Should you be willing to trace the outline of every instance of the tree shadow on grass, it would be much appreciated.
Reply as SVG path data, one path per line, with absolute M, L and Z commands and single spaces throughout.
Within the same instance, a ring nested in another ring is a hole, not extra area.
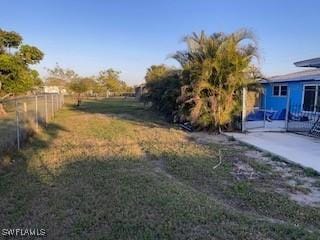
M 45 129 L 41 129 L 40 135 L 36 134 L 32 131 L 29 132 L 25 131 L 21 133 L 22 139 L 20 145 L 22 149 L 20 153 L 16 150 L 16 135 L 12 136 L 12 143 L 5 148 L 0 154 L 0 175 L 3 171 L 5 173 L 13 167 L 14 168 L 22 162 L 26 161 L 33 156 L 28 155 L 28 152 L 23 152 L 23 148 L 24 149 L 31 149 L 33 155 L 42 150 L 50 147 L 51 144 L 54 139 L 57 138 L 59 131 L 70 131 L 57 123 L 49 123 Z
M 49 169 L 43 172 L 43 168 L 30 169 L 27 164 L 21 166 L 18 172 L 6 178 L 1 179 L 0 193 L 3 197 L 0 203 L 0 225 L 4 228 L 46 228 L 47 239 L 207 239 L 213 238 L 222 239 L 246 239 L 273 238 L 290 239 L 297 236 L 301 239 L 316 236 L 302 228 L 260 221 L 256 221 L 247 216 L 235 213 L 218 205 L 204 194 L 174 181 L 161 173 L 155 171 L 141 158 L 124 159 L 120 157 L 104 159 L 99 156 L 93 155 L 88 158 L 79 156 L 74 159 L 66 160 L 66 164 L 56 171 Z
M 163 127 L 167 128 L 175 126 L 165 121 L 165 118 L 159 114 L 149 108 L 144 107 L 143 103 L 137 101 L 133 99 L 121 99 L 117 98 L 115 99 L 109 98 L 111 99 L 95 100 L 90 100 L 84 101 L 80 107 L 76 107 L 75 105 L 68 105 L 74 110 L 79 111 L 87 113 L 100 114 L 104 114 L 121 119 L 130 120 L 149 127 Z
M 15 119 L 11 118 L 4 118 L 0 119 L 0 156 L 9 149 L 14 147 L 15 146 L 16 136 L 16 123 Z
M 199 160 L 195 162 L 193 155 L 187 152 L 176 154 L 166 151 L 161 151 L 154 156 L 147 156 L 153 161 L 164 161 L 168 172 L 166 174 L 153 166 L 150 160 L 143 157 L 129 157 L 121 153 L 112 155 L 108 157 L 94 153 L 84 156 L 80 154 L 64 160 L 62 165 L 57 169 L 40 160 L 40 165 L 36 167 L 30 166 L 28 161 L 31 157 L 30 152 L 37 158 L 42 156 L 37 152 L 47 149 L 58 136 L 60 131 L 69 131 L 55 122 L 48 125 L 47 138 L 34 138 L 29 147 L 34 151 L 22 151 L 24 161 L 12 172 L 7 175 L 0 176 L 0 195 L 2 199 L 0 203 L 0 226 L 7 228 L 46 228 L 47 239 L 197 239 L 257 239 L 261 238 L 288 239 L 316 239 L 318 232 L 313 233 L 303 227 L 295 226 L 291 224 L 281 224 L 254 218 L 246 214 L 229 209 L 220 204 L 213 198 L 208 197 L 208 193 L 202 189 L 202 185 L 207 185 L 211 188 L 218 188 L 221 192 L 225 186 L 210 169 L 213 163 L 208 167 L 203 155 L 198 156 Z M 250 196 L 256 193 L 250 191 Z M 198 189 L 192 185 L 196 183 Z M 172 174 L 173 178 L 167 175 Z

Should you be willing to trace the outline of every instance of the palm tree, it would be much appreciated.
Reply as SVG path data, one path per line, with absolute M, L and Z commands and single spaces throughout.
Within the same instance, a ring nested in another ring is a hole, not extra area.
M 233 116 L 239 111 L 241 104 L 241 92 L 244 87 L 257 86 L 257 69 L 253 66 L 252 60 L 257 57 L 257 44 L 253 35 L 250 31 L 243 29 L 231 34 L 218 33 L 208 36 L 202 31 L 199 35 L 195 33 L 184 38 L 187 45 L 187 51 L 178 51 L 172 57 L 180 63 L 183 69 L 183 85 L 179 100 L 181 104 L 180 112 L 182 117 L 201 128 L 213 128 L 221 130 L 221 127 L 225 126 L 231 122 Z

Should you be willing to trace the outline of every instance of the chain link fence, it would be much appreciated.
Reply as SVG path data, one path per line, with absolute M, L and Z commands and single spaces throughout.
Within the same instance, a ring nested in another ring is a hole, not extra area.
M 307 107 L 300 104 L 290 104 L 289 112 L 288 125 L 288 131 L 302 133 L 315 136 L 320 137 L 320 107 L 316 106 L 309 106 Z
M 242 128 L 243 131 L 285 131 L 320 137 L 320 107 L 317 105 L 307 105 L 295 104 L 290 101 L 290 91 L 287 92 L 287 96 L 277 100 L 277 103 L 274 102 L 270 104 L 268 101 L 275 101 L 267 98 L 266 95 L 262 95 L 263 99 L 253 93 L 247 92 L 244 88 L 243 95 L 243 103 Z M 276 107 L 277 109 L 270 108 L 270 106 Z
M 276 109 L 273 109 L 269 101 L 270 101 L 266 96 L 266 94 L 262 94 L 258 92 L 252 91 L 248 91 L 244 89 L 243 92 L 242 116 L 242 131 L 287 131 L 288 113 L 289 102 L 290 96 L 282 98 L 281 106 Z
M 64 96 L 61 94 L 46 94 L 42 95 L 28 96 L 5 100 L 0 103 L 0 153 L 15 148 L 19 150 L 24 141 L 31 135 L 37 132 L 40 126 L 46 126 L 49 121 L 54 117 L 56 112 L 61 109 L 64 103 Z

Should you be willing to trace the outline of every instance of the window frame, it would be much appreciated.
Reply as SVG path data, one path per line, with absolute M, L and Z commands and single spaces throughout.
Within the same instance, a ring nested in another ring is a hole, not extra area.
M 316 111 L 317 105 L 317 101 L 319 97 L 320 99 L 320 95 L 318 95 L 320 87 L 320 84 L 316 83 L 311 83 L 309 84 L 304 84 L 303 87 L 302 99 L 301 110 L 302 112 L 309 113 L 320 114 L 320 111 Z M 310 87 L 311 86 L 315 86 L 315 96 L 313 108 L 313 111 L 305 111 L 304 108 L 305 92 L 306 92 L 305 89 L 306 87 Z
M 272 97 L 288 97 L 288 93 L 289 89 L 288 84 L 273 84 L 272 87 Z M 281 93 L 282 87 L 286 87 L 287 89 L 286 95 L 281 95 Z M 274 87 L 279 87 L 279 94 L 277 95 L 274 94 Z

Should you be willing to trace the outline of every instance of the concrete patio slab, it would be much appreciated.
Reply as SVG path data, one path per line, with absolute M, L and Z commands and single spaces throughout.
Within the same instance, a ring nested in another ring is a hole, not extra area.
M 281 157 L 287 160 L 295 163 L 305 167 L 309 167 L 314 169 L 320 173 L 320 139 L 310 137 L 296 134 L 292 133 L 270 132 L 252 132 L 248 133 L 224 133 L 228 136 L 233 136 L 236 140 L 252 145 L 262 150 L 272 153 Z

